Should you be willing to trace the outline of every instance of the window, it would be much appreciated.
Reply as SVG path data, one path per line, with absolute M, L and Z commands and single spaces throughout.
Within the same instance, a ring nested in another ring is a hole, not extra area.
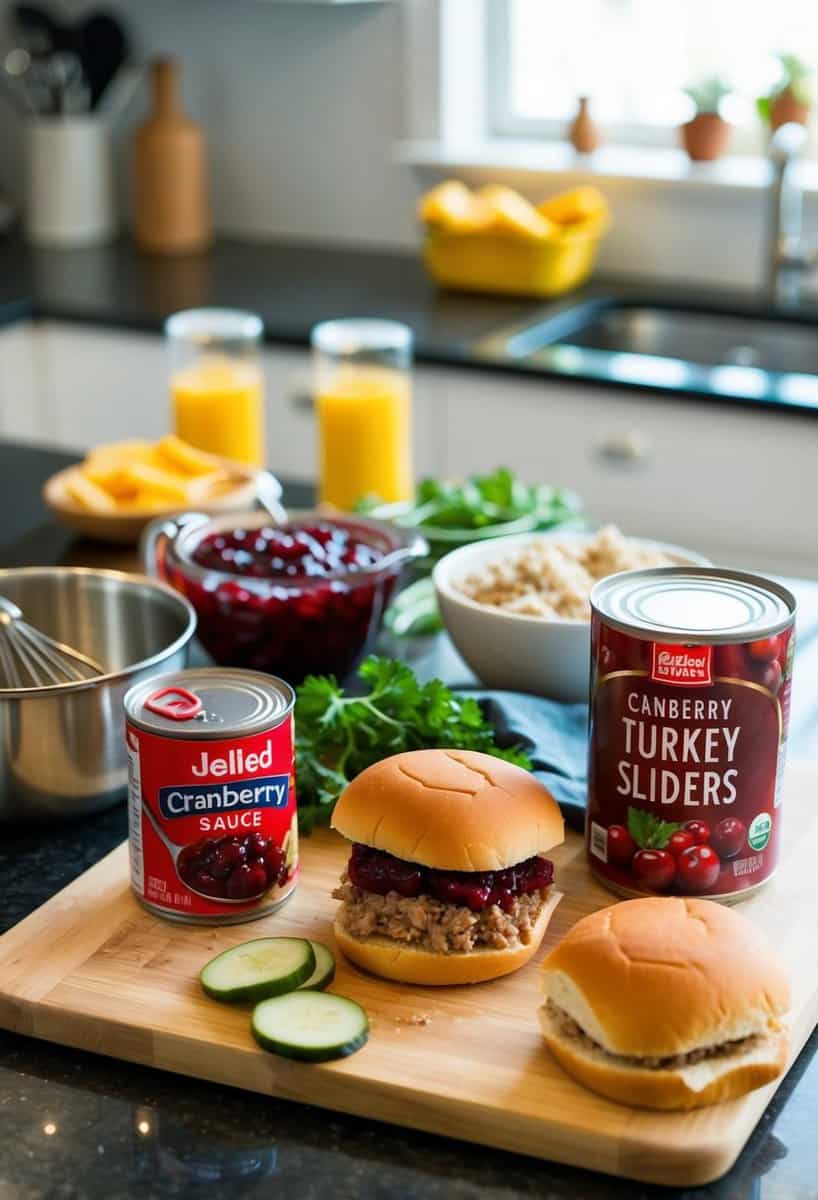
M 682 89 L 692 82 L 718 74 L 735 90 L 724 102 L 722 113 L 735 127 L 730 150 L 757 153 L 763 145 L 763 131 L 754 101 L 778 79 L 777 52 L 795 52 L 808 64 L 818 63 L 818 10 L 813 0 L 652 0 L 490 0 L 488 45 L 489 133 L 495 136 L 561 136 L 582 94 L 590 96 L 593 113 L 611 142 L 653 145 L 677 145 L 675 127 L 691 115 L 691 106 Z

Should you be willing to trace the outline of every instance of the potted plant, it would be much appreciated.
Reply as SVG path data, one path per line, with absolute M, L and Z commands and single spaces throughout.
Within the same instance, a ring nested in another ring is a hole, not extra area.
M 795 54 L 782 54 L 778 56 L 780 67 L 780 79 L 769 94 L 758 99 L 757 104 L 758 110 L 763 120 L 769 123 L 772 133 L 785 123 L 794 122 L 806 125 L 809 120 L 811 101 L 810 69 Z
M 682 142 L 692 161 L 711 161 L 717 159 L 725 150 L 728 142 L 731 126 L 720 114 L 720 103 L 732 90 L 719 78 L 712 76 L 686 88 L 685 92 L 695 105 L 695 116 L 681 127 Z

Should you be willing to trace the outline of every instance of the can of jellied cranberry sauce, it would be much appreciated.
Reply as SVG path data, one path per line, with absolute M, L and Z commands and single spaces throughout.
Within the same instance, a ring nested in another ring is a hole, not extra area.
M 269 914 L 288 898 L 295 888 L 299 871 L 292 712 L 295 698 L 292 688 L 280 679 L 253 671 L 207 668 L 169 674 L 138 683 L 124 697 L 129 765 L 129 832 L 131 883 L 138 898 L 150 910 L 168 918 L 204 924 L 235 924 Z
M 668 567 L 626 572 L 600 581 L 592 591 L 589 781 L 586 838 L 590 868 L 609 888 L 623 895 L 693 894 L 727 902 L 739 900 L 767 881 L 776 868 L 781 836 L 781 789 L 789 710 L 794 642 L 795 599 L 785 587 L 757 576 L 712 568 Z

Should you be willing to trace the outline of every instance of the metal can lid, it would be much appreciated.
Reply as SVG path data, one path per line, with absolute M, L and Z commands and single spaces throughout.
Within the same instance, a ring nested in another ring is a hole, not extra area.
M 747 641 L 788 628 L 794 617 L 797 604 L 792 594 L 779 583 L 752 574 L 717 568 L 693 567 L 662 567 L 625 572 L 607 577 L 596 584 L 591 593 L 591 607 L 609 623 L 622 630 L 645 638 L 684 642 L 719 643 Z
M 281 679 L 255 671 L 218 668 L 202 668 L 170 673 L 141 681 L 129 690 L 124 699 L 126 717 L 137 727 L 152 733 L 187 739 L 218 739 L 239 735 L 248 735 L 274 727 L 292 710 L 295 699 L 293 689 Z

